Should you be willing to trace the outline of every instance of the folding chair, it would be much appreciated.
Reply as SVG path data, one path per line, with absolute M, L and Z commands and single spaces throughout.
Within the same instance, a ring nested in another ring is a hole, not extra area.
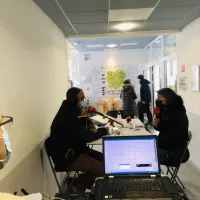
M 49 163 L 54 176 L 56 182 L 59 190 L 59 193 L 63 193 L 68 194 L 74 189 L 74 184 L 76 179 L 79 175 L 78 171 L 74 171 L 74 174 L 71 178 L 70 173 L 73 171 L 69 171 L 66 169 L 57 169 L 54 163 L 53 162 L 50 152 L 48 144 L 48 139 L 50 138 L 47 138 L 44 143 L 44 147 Z M 66 191 L 62 191 L 61 185 L 60 184 L 58 180 L 57 173 L 61 173 L 62 172 L 66 172 L 66 178 L 64 182 L 66 182 L 67 184 L 67 189 Z M 70 184 L 68 186 L 68 183 L 70 180 Z M 75 194 L 75 189 L 74 192 Z
M 190 143 L 192 138 L 192 134 L 190 130 L 188 133 L 188 141 L 186 143 L 185 148 L 181 157 L 179 164 L 175 166 L 166 166 L 167 168 L 167 175 L 170 174 L 171 176 L 171 181 L 172 183 L 176 183 L 184 189 L 185 189 L 185 187 L 178 176 L 178 174 L 180 167 L 183 162 L 184 157 L 186 154 L 186 152 Z

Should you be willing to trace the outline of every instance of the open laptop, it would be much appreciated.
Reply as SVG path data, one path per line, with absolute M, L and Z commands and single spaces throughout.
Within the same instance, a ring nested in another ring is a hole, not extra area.
M 161 174 L 159 162 L 157 154 L 157 136 L 151 135 L 147 136 L 128 136 L 106 137 L 103 138 L 104 161 L 104 165 L 105 173 L 104 182 L 102 188 L 102 199 L 141 199 L 146 200 L 150 199 L 163 200 L 171 200 L 171 196 L 167 191 L 161 177 Z

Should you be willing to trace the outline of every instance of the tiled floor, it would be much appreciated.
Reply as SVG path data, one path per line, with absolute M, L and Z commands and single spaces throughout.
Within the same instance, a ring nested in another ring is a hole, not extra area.
M 182 165 L 179 172 L 179 176 L 182 181 L 184 184 L 186 188 L 186 193 L 189 199 L 192 200 L 200 200 L 200 174 L 189 161 L 185 164 Z
M 179 173 L 178 175 L 182 182 L 183 182 L 186 189 L 186 193 L 189 199 L 192 200 L 200 200 L 200 173 L 193 165 L 189 160 L 186 164 L 182 164 L 181 169 L 180 167 Z M 157 130 L 156 132 L 152 127 L 149 127 L 150 132 L 154 134 L 157 134 Z

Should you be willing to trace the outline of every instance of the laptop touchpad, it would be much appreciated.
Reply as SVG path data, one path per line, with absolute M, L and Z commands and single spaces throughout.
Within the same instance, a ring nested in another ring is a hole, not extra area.
M 124 194 L 124 196 L 129 197 L 142 196 L 140 192 L 136 191 L 127 191 L 123 192 L 120 192 Z

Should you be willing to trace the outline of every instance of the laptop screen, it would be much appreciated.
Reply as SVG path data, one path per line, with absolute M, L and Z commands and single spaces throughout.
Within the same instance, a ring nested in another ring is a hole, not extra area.
M 135 136 L 129 137 L 104 137 L 104 148 L 105 174 L 109 175 L 122 174 L 130 174 L 128 175 L 135 174 L 153 174 L 160 173 L 159 164 L 157 156 L 157 148 L 156 137 L 152 136 L 141 137 Z

